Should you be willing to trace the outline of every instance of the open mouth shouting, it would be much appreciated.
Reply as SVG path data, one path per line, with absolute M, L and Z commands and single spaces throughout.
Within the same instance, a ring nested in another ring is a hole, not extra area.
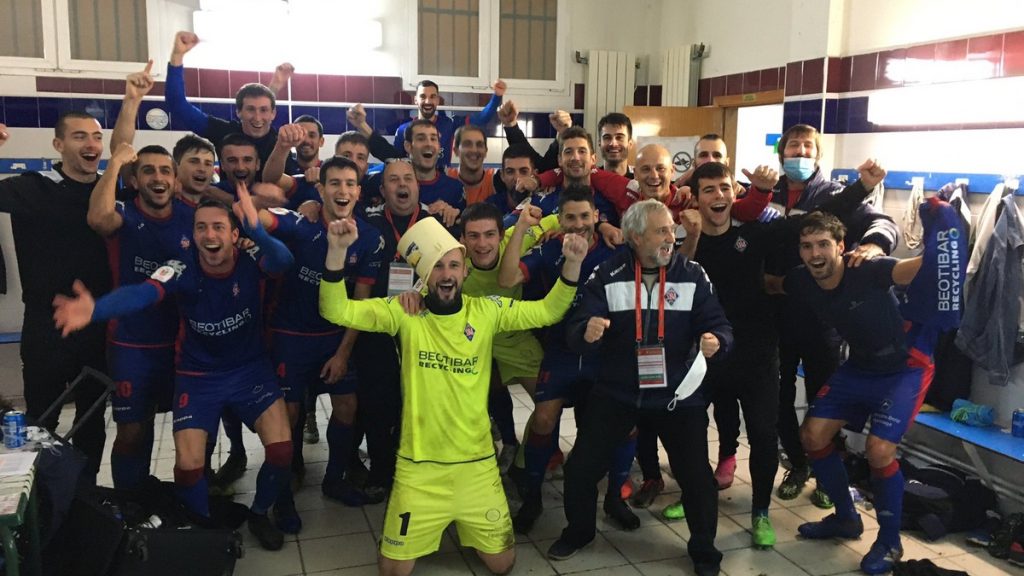
M 437 283 L 437 292 L 440 299 L 444 301 L 448 301 L 454 299 L 457 289 L 457 282 L 453 279 L 445 279 Z
M 710 205 L 709 207 L 711 211 L 717 214 L 721 214 L 727 211 L 729 207 L 729 203 L 722 201 L 724 202 L 717 202 Z

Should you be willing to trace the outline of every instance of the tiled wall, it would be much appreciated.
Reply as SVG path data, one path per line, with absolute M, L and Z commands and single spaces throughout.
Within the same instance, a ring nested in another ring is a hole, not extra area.
M 715 97 L 784 88 L 786 99 L 784 106 L 784 128 L 797 123 L 809 124 L 833 134 L 914 131 L 925 129 L 918 126 L 877 126 L 867 121 L 868 98 L 864 92 L 962 80 L 990 79 L 1024 75 L 1024 31 L 1010 32 L 916 45 L 864 54 L 816 59 L 788 63 L 785 67 L 774 68 L 701 79 L 698 90 L 698 106 L 711 105 Z M 951 74 L 921 78 L 912 82 L 895 78 L 887 72 L 910 60 L 921 69 L 927 69 L 930 63 L 971 63 L 970 67 L 946 67 Z M 983 125 L 973 124 L 928 125 L 927 130 L 958 130 L 968 128 L 986 129 L 1024 127 L 1019 121 Z
M 296 74 L 292 77 L 290 99 L 283 90 L 274 126 L 278 127 L 303 114 L 310 114 L 320 119 L 328 133 L 340 133 L 349 129 L 345 117 L 348 108 L 326 105 L 330 103 L 360 102 L 365 104 L 369 123 L 385 134 L 390 134 L 412 114 L 413 91 L 403 90 L 401 78 L 395 77 L 343 76 Z M 38 96 L 0 97 L 0 121 L 11 127 L 52 128 L 60 114 L 69 110 L 86 110 L 98 118 L 105 129 L 114 127 L 125 86 L 125 80 L 83 79 L 39 76 L 35 79 Z M 223 118 L 235 117 L 233 104 L 202 101 L 206 99 L 232 99 L 238 88 L 249 82 L 269 83 L 272 75 L 265 72 L 212 70 L 185 68 L 186 96 L 205 113 Z M 527 123 L 527 136 L 534 138 L 554 138 L 547 112 L 539 113 L 522 112 L 519 119 L 533 121 Z M 491 93 L 441 92 L 442 103 L 454 106 L 481 107 L 489 101 Z M 162 99 L 144 100 L 139 113 L 138 128 L 146 131 L 145 114 L 152 108 L 167 109 Z M 187 130 L 177 118 L 170 114 L 170 130 Z M 157 82 L 150 96 L 164 95 L 164 82 Z M 407 108 L 384 108 L 375 105 L 403 105 Z M 580 88 L 577 97 L 582 100 L 583 92 Z M 580 114 L 575 114 L 576 121 L 582 122 Z

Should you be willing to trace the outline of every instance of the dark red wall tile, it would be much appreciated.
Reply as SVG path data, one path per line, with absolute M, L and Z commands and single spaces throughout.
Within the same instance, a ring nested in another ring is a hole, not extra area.
M 368 76 L 348 76 L 346 80 L 346 91 L 348 100 L 354 102 L 362 102 L 366 103 L 373 102 L 374 95 L 373 86 L 373 78 Z
M 374 77 L 372 86 L 373 90 L 373 102 L 377 103 L 396 104 L 400 104 L 400 94 L 402 90 L 402 80 L 398 77 Z
M 826 57 L 825 64 L 826 73 L 825 84 L 825 92 L 830 93 L 836 93 L 840 91 L 841 58 L 837 57 Z
M 346 76 L 324 75 L 318 75 L 317 80 L 318 84 L 317 97 L 318 101 L 325 102 L 342 102 L 349 101 L 346 94 Z
M 930 81 L 918 71 L 934 69 L 934 65 L 936 48 L 936 44 L 926 44 L 924 45 L 914 46 L 906 49 L 906 64 L 907 74 L 903 80 L 903 84 L 922 83 L 926 83 Z
M 779 72 L 778 68 L 768 68 L 760 71 L 760 83 L 762 91 L 767 91 L 776 90 L 780 87 L 779 80 Z
M 585 84 L 581 83 L 576 83 L 573 88 L 574 106 L 575 109 L 583 109 L 585 100 Z
M 1013 76 L 1024 75 L 1024 30 L 1006 34 L 1004 40 L 1003 76 Z
M 876 89 L 898 87 L 903 85 L 902 79 L 906 72 L 905 64 L 906 58 L 906 49 L 898 49 L 894 50 L 879 52 L 876 69 L 876 78 L 875 85 Z
M 719 76 L 711 79 L 710 101 L 713 105 L 715 98 L 726 95 L 726 76 Z
M 743 74 L 731 74 L 726 77 L 726 95 L 738 95 L 743 93 Z
M 151 96 L 163 96 L 165 93 L 165 82 L 159 81 L 155 82 L 149 94 Z
M 185 91 L 187 97 L 199 97 L 199 70 L 194 68 L 184 68 Z
M 824 89 L 824 58 L 808 60 L 803 62 L 801 84 L 801 94 L 821 94 Z
M 962 39 L 937 43 L 935 46 L 935 60 L 950 61 L 963 60 L 967 58 L 968 39 Z
M 762 91 L 761 74 L 761 70 L 743 73 L 743 77 L 742 94 L 750 93 Z
M 840 59 L 840 64 L 838 90 L 840 92 L 849 92 L 851 89 L 851 82 L 853 59 L 852 57 L 844 57 Z
M 647 85 L 637 85 L 634 91 L 633 100 L 633 106 L 646 106 L 648 102 L 648 89 Z
M 493 92 L 489 93 L 476 93 L 476 106 L 484 107 L 488 104 L 490 100 L 493 95 Z
M 102 93 L 107 94 L 122 95 L 125 93 L 126 85 L 126 80 L 106 79 L 102 80 Z
M 233 70 L 229 72 L 229 81 L 228 88 L 230 96 L 232 98 L 243 85 L 250 83 L 259 83 L 260 81 L 259 73 L 254 71 L 239 71 Z
M 802 91 L 802 72 L 803 62 L 792 62 L 787 64 L 786 69 L 785 96 L 791 96 L 801 95 Z
M 983 61 L 989 63 L 990 67 L 988 72 L 983 76 L 979 74 L 977 77 L 998 77 L 1001 75 L 1003 46 L 1003 34 L 994 35 L 972 38 L 968 39 L 968 50 L 967 59 L 972 62 L 976 62 Z
M 456 106 L 478 106 L 478 98 L 476 93 L 456 92 L 452 94 L 452 99 L 449 103 L 449 105 Z
M 649 95 L 648 106 L 662 106 L 662 85 L 649 85 Z
M 869 90 L 874 89 L 876 80 L 876 69 L 878 54 L 875 53 L 854 56 L 851 71 L 851 78 L 850 87 L 851 91 Z
M 399 104 L 407 105 L 411 105 L 414 103 L 414 99 L 415 93 L 408 91 L 401 91 L 399 95 L 400 100 Z
M 70 84 L 68 78 L 52 77 L 41 77 L 36 77 L 36 91 L 43 92 L 54 92 L 65 93 L 70 92 Z
M 294 74 L 291 79 L 291 99 L 299 101 L 318 101 L 318 79 L 316 74 Z
M 103 93 L 103 81 L 100 79 L 72 78 L 69 81 L 69 92 L 83 94 L 81 93 L 96 94 Z
M 711 85 L 712 83 L 710 78 L 700 79 L 698 85 L 698 106 L 707 106 L 711 105 Z M 646 93 L 645 95 L 645 101 L 646 99 Z
M 203 69 L 199 69 L 198 74 L 199 96 L 211 98 L 230 98 L 235 94 L 229 90 L 229 72 L 225 70 Z
M 779 79 L 778 88 L 781 89 L 785 88 L 786 84 L 787 76 L 787 70 L 788 66 L 780 66 L 778 69 L 778 75 Z

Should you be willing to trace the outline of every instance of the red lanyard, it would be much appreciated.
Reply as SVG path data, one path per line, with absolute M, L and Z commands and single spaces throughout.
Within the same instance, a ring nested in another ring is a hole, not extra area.
M 642 281 L 641 267 L 638 261 L 635 265 L 635 309 L 636 331 L 636 342 L 639 347 L 643 340 L 642 318 L 640 293 L 641 289 L 646 289 Z M 666 276 L 665 267 L 659 267 L 659 292 L 658 315 L 658 338 L 659 344 L 663 342 L 664 338 L 664 322 L 665 282 Z
M 395 226 L 389 209 L 385 208 L 384 211 L 384 216 L 391 227 L 397 243 L 401 241 L 401 235 Z M 417 205 L 410 219 L 407 229 L 412 227 L 417 221 L 420 209 L 419 205 Z M 398 261 L 402 259 L 401 254 L 396 251 L 395 257 L 395 261 Z

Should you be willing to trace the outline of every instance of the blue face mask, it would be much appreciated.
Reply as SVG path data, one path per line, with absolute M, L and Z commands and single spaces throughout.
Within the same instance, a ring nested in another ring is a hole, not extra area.
M 815 159 L 811 158 L 799 157 L 797 158 L 786 158 L 783 162 L 783 171 L 789 180 L 802 182 L 806 181 L 812 176 L 816 169 Z

